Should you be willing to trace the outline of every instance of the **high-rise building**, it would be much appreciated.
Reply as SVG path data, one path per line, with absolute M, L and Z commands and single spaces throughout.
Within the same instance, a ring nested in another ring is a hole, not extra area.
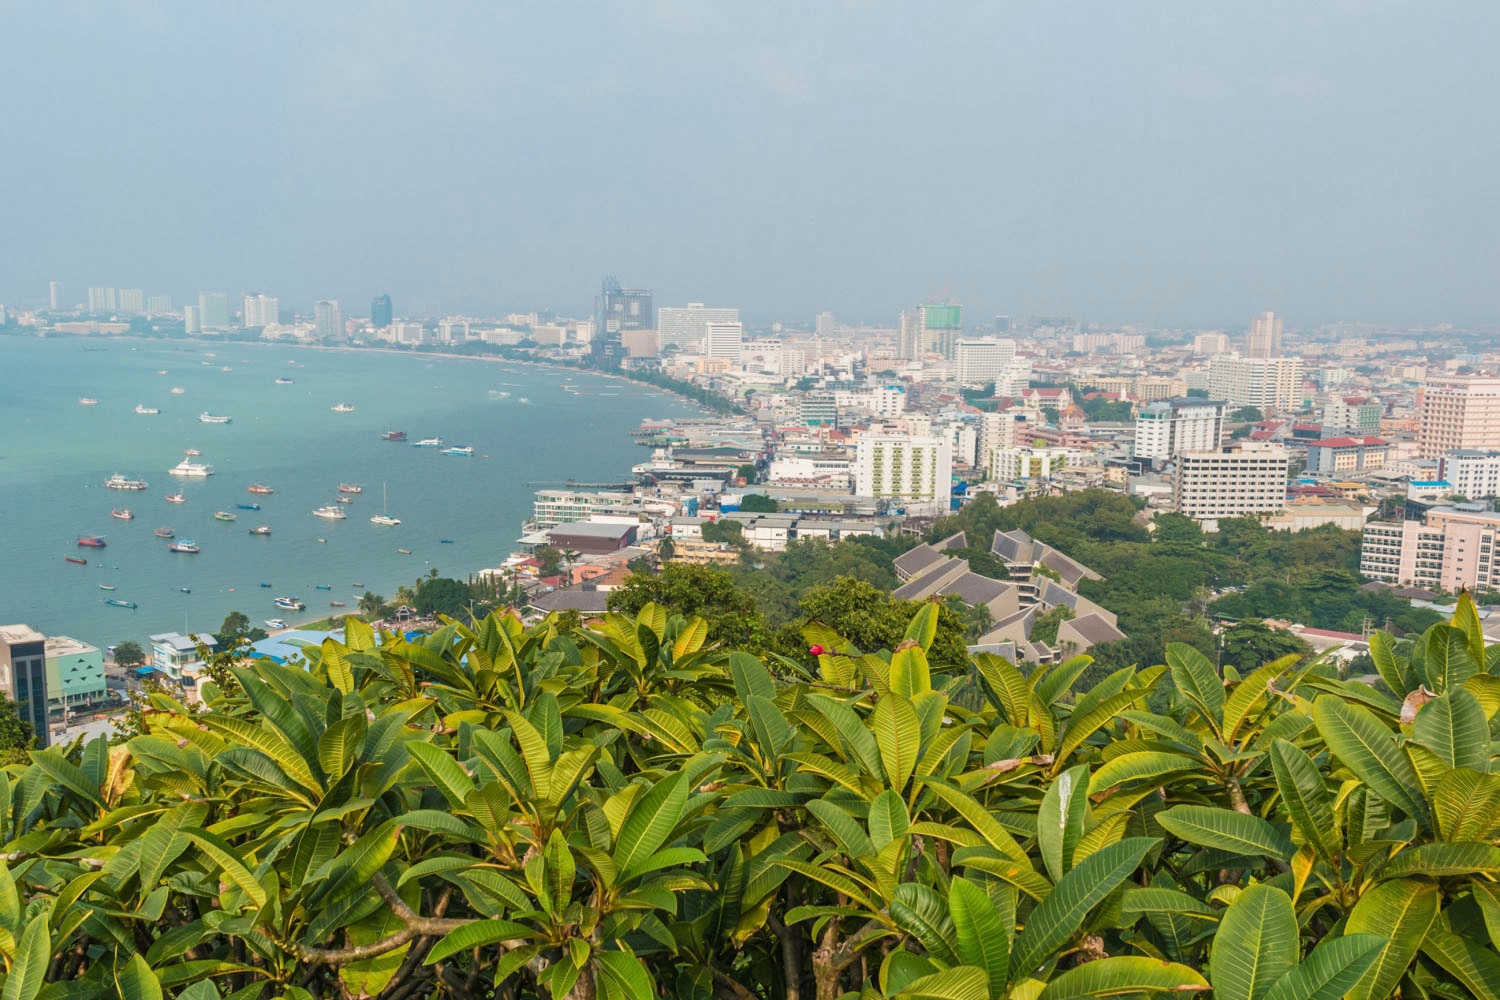
M 1223 443 L 1225 406 L 1223 402 L 1189 397 L 1154 402 L 1138 411 L 1135 430 L 1134 456 L 1158 464 L 1164 463 L 1187 451 L 1216 451 Z
M 739 321 L 738 308 L 707 308 L 703 303 L 690 303 L 684 307 L 663 307 L 657 311 L 657 327 L 662 347 L 674 345 L 695 347 L 703 342 L 706 324 L 711 322 L 730 323 Z
M 815 319 L 815 334 L 819 337 L 829 337 L 833 336 L 835 329 L 835 318 L 833 313 L 825 311 L 818 314 Z
M 1366 577 L 1387 582 L 1456 592 L 1460 590 L 1500 591 L 1500 513 L 1462 510 L 1451 507 L 1436 507 L 1428 509 L 1421 520 L 1373 521 L 1364 525 L 1359 572 Z
M 194 305 L 185 305 L 183 308 L 184 328 L 185 332 L 190 334 L 200 333 L 202 328 L 199 307 Z
M 370 318 L 371 326 L 377 330 L 390 326 L 393 320 L 393 309 L 391 297 L 387 294 L 381 294 L 372 300 L 370 312 Z
M 125 313 L 139 314 L 145 312 L 145 297 L 142 289 L 119 289 L 118 294 L 118 310 Z
M 1070 454 L 1069 449 L 1058 447 L 1018 445 L 997 447 L 991 455 L 989 473 L 991 479 L 1001 482 L 1020 480 L 1049 480 L 1068 465 Z
M 1263 411 L 1287 411 L 1299 407 L 1302 397 L 1303 366 L 1301 358 L 1249 358 L 1232 355 L 1220 355 L 1210 359 L 1207 391 L 1211 398 L 1223 399 L 1232 407 L 1254 407 Z
M 147 313 L 153 315 L 160 315 L 172 312 L 172 301 L 170 295 L 152 295 L 147 297 Z
M 913 310 L 902 310 L 899 319 L 899 332 L 898 355 L 902 360 L 916 360 L 921 358 L 926 350 L 926 344 L 923 336 L 921 312 Z
M 965 387 L 981 387 L 994 382 L 997 392 L 1001 392 L 1000 383 L 1009 381 L 1007 375 L 1016 358 L 1016 345 L 1015 340 L 992 338 L 958 340 L 955 345 L 956 378 Z
M 329 339 L 342 340 L 345 334 L 344 318 L 339 303 L 335 300 L 318 300 L 314 305 L 314 332 L 318 339 L 323 340 Z
M 1230 349 L 1230 338 L 1222 332 L 1205 332 L 1194 336 L 1193 353 L 1200 356 L 1211 356 L 1228 353 Z
M 954 361 L 957 342 L 961 335 L 961 305 L 950 304 L 926 304 L 919 306 L 924 341 L 928 351 L 940 354 L 945 360 Z
M 1451 451 L 1468 449 L 1481 450 L 1500 450 L 1500 377 L 1430 377 L 1422 389 L 1419 417 L 1418 443 L 1421 458 L 1439 458 Z
M 996 449 L 1032 444 L 1033 438 L 1028 432 L 1028 427 L 1034 427 L 1039 421 L 1039 415 L 1034 411 L 1023 409 L 982 413 L 979 418 L 976 450 L 978 462 L 993 477 L 993 462 Z
M 275 297 L 257 293 L 247 293 L 243 299 L 243 326 L 248 329 L 262 328 L 279 323 L 279 300 Z
M 591 342 L 591 352 L 595 365 L 604 368 L 618 368 L 625 352 L 619 335 L 626 330 L 654 329 L 653 295 L 649 289 L 624 289 L 613 275 L 604 277 L 599 295 L 596 299 L 596 333 Z
M 1253 319 L 1246 339 L 1246 356 L 1252 358 L 1277 358 L 1282 356 L 1281 348 L 1282 334 L 1282 319 L 1271 312 L 1263 312 Z
M 221 292 L 200 292 L 198 306 L 200 327 L 202 331 L 223 331 L 231 328 L 231 318 L 228 294 Z
M 24 624 L 0 626 L 0 689 L 16 703 L 17 714 L 23 722 L 29 723 L 35 735 L 38 749 L 49 746 L 46 637 Z
M 705 325 L 705 333 L 703 341 L 703 352 L 709 359 L 722 358 L 737 362 L 741 358 L 743 339 L 743 331 L 742 324 L 738 322 L 710 322 Z
M 1473 500 L 1500 498 L 1500 451 L 1456 450 L 1448 453 L 1441 460 L 1440 479 L 1448 483 L 1453 494 Z M 1500 553 L 1496 553 L 1497 561 L 1500 561 Z
M 1343 433 L 1365 435 L 1378 434 L 1384 409 L 1379 403 L 1364 397 L 1345 397 L 1336 395 L 1329 398 L 1323 409 L 1323 430 L 1325 434 L 1332 435 Z
M 909 514 L 936 514 L 946 512 L 950 507 L 952 468 L 951 443 L 947 436 L 865 433 L 860 438 L 856 448 L 855 491 L 858 496 L 891 500 L 903 504 Z
M 1262 442 L 1239 442 L 1231 448 L 1184 452 L 1179 455 L 1173 485 L 1174 510 L 1190 517 L 1203 520 L 1277 513 L 1285 508 L 1290 455 L 1283 446 Z
M 117 311 L 117 289 L 110 287 L 90 287 L 88 291 L 88 308 L 90 313 L 103 313 Z
M 49 307 L 51 311 L 60 311 L 65 308 L 64 301 L 65 295 L 63 282 L 54 280 L 49 282 Z

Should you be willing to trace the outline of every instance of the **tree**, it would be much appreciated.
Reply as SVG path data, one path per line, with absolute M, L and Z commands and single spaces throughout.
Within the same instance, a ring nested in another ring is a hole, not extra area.
M 755 465 L 750 463 L 745 463 L 740 465 L 736 473 L 737 479 L 741 480 L 745 483 L 752 484 L 756 481 L 758 475 L 758 471 Z
M 127 671 L 138 668 L 145 663 L 145 653 L 139 644 L 131 640 L 126 640 L 115 645 L 113 656 L 116 666 Z
M 28 763 L 27 752 L 35 746 L 36 735 L 31 723 L 22 719 L 19 710 L 20 706 L 0 690 L 0 765 L 23 764 Z
M 656 551 L 658 557 L 663 563 L 668 562 L 672 559 L 675 554 L 676 545 L 670 534 L 662 537 L 658 543 Z
M 359 612 L 367 618 L 378 618 L 383 614 L 386 607 L 386 599 L 382 596 L 367 590 L 360 598 L 358 604 Z
M 1259 422 L 1265 420 L 1265 415 L 1259 408 L 1252 406 L 1243 406 L 1236 409 L 1229 414 L 1228 419 L 1233 422 Z
M 1034 620 L 1029 640 L 1052 646 L 1057 643 L 1058 631 L 1062 623 L 1073 619 L 1074 615 L 1066 605 L 1058 605 L 1038 615 Z
M 549 545 L 537 546 L 532 555 L 538 561 L 540 576 L 545 577 L 556 576 L 560 571 L 563 555 L 557 548 Z
M 742 496 L 740 504 L 740 511 L 748 513 L 776 513 L 780 508 L 775 500 L 763 494 L 755 493 L 747 493 Z
M 1261 664 L 1274 661 L 1289 655 L 1305 656 L 1311 652 L 1310 646 L 1292 633 L 1272 628 L 1255 619 L 1247 619 L 1225 630 L 1221 637 L 1223 645 L 1223 664 L 1235 666 L 1242 674 L 1248 673 Z
M 703 540 L 711 543 L 737 545 L 743 544 L 743 525 L 735 520 L 721 518 L 721 519 L 703 524 L 701 530 Z
M 1204 535 L 1201 525 L 1194 519 L 1175 512 L 1163 512 L 1155 515 L 1153 521 L 1156 529 L 1154 536 L 1155 541 L 1164 545 L 1182 545 L 1194 548 L 1202 547 Z
M 231 648 L 239 644 L 251 629 L 251 622 L 247 615 L 239 611 L 231 611 L 223 621 L 219 630 L 214 634 L 220 648 Z
M 742 648 L 762 649 L 766 640 L 765 624 L 753 598 L 738 589 L 729 573 L 709 566 L 669 563 L 657 574 L 634 574 L 608 594 L 609 610 L 633 616 L 649 603 L 672 608 L 686 615 L 703 618 L 707 622 L 709 641 Z
M 456 618 L 466 613 L 471 597 L 471 591 L 465 583 L 454 579 L 438 577 L 429 577 L 422 580 L 415 589 L 413 606 L 419 614 L 427 615 L 440 614 Z

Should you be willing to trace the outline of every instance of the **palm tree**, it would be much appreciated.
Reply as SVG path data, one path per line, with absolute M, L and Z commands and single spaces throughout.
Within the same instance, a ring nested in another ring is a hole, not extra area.
M 358 605 L 360 613 L 366 617 L 372 618 L 380 616 L 386 604 L 385 598 L 371 591 L 366 591 L 361 597 Z
M 675 556 L 675 544 L 671 536 L 668 535 L 663 537 L 659 542 L 656 550 L 659 560 L 664 563 L 669 561 Z

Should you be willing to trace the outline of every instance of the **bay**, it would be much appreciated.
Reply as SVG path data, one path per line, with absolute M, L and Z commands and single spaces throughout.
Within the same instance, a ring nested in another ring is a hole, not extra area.
M 536 488 L 566 481 L 623 482 L 644 455 L 628 434 L 644 418 L 692 414 L 691 405 L 646 385 L 584 373 L 479 359 L 260 344 L 0 337 L 0 618 L 104 646 L 162 631 L 212 632 L 230 611 L 242 611 L 258 624 L 269 618 L 306 619 L 335 612 L 331 600 L 354 606 L 364 589 L 388 596 L 432 570 L 462 579 L 511 552 Z M 333 503 L 341 482 L 363 487 L 341 522 L 314 517 L 313 509 Z M 184 479 L 167 473 L 193 447 L 216 471 L 208 479 Z M 452 457 L 409 443 L 431 436 L 474 448 L 473 458 Z M 200 544 L 200 555 L 174 554 L 153 532 L 161 526 Z M 106 489 L 103 482 L 115 472 L 149 481 L 142 493 Z M 277 595 L 297 595 L 309 608 L 296 616 L 274 608 Z M 105 549 L 79 548 L 77 535 L 105 535 Z M 384 508 L 404 523 L 384 528 L 368 521 Z M 203 411 L 232 416 L 229 425 L 199 423 Z M 380 440 L 388 428 L 407 432 L 406 444 Z M 106 597 L 136 602 L 134 611 L 104 604 Z M 269 497 L 246 492 L 257 481 L 274 488 Z M 130 507 L 134 520 L 112 519 L 114 507 Z M 134 414 L 137 403 L 161 410 L 154 416 Z M 181 489 L 187 502 L 170 504 L 163 497 Z M 251 526 L 270 526 L 269 537 L 251 535 Z M 220 510 L 237 515 L 233 523 L 214 520 Z M 337 403 L 351 403 L 354 413 L 332 412 Z M 84 567 L 65 562 L 66 555 L 88 559 Z M 236 509 L 241 503 L 260 503 L 259 511 Z

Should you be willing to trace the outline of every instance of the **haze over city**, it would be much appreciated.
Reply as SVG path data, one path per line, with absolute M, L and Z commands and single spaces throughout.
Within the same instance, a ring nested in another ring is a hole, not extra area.
M 319 298 L 361 303 L 388 290 L 397 306 L 489 315 L 546 308 L 586 316 L 602 273 L 655 290 L 659 301 L 737 304 L 748 318 L 806 323 L 819 311 L 887 325 L 912 302 L 951 297 L 973 315 L 1063 314 L 1108 323 L 1242 327 L 1255 312 L 1274 308 L 1296 326 L 1356 320 L 1385 325 L 1492 325 L 1500 241 L 1491 171 L 1500 149 L 1486 106 L 1500 79 L 1490 51 L 1500 12 L 1492 3 L 1150 4 L 887 3 L 712 5 L 661 1 L 557 8 L 471 4 L 379 5 L 6 4 L 0 7 L 0 56 L 7 68 L 7 161 L 0 303 L 42 307 L 48 283 L 156 288 L 188 301 L 202 289 L 270 289 L 303 313 Z

